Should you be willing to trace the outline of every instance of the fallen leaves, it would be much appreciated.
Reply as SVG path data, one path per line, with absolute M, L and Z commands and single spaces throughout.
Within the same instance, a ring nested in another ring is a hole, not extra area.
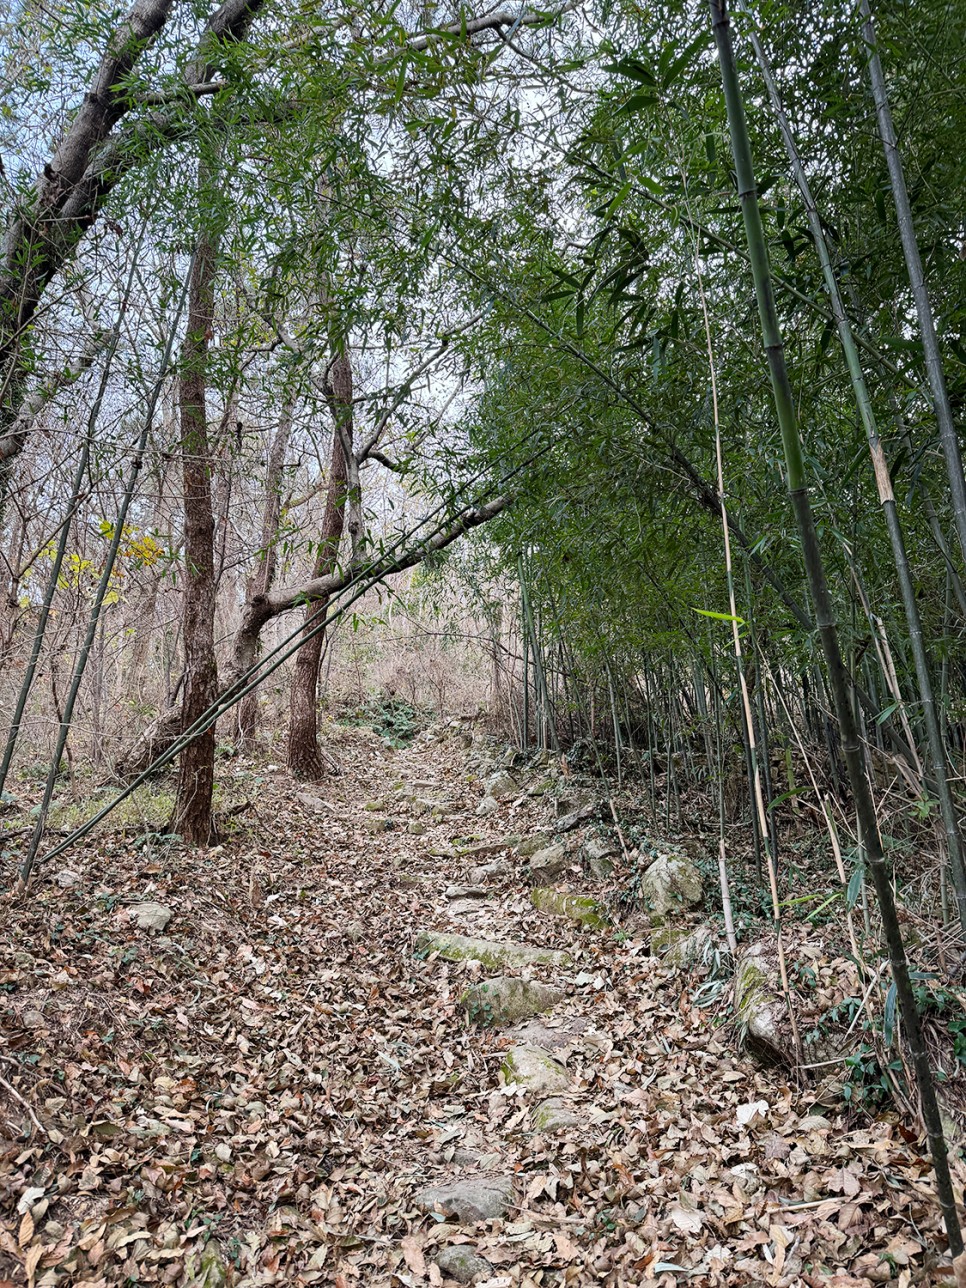
M 491 1265 L 490 1288 L 684 1283 L 855 1286 L 928 1273 L 924 1242 L 939 1235 L 925 1159 L 894 1121 L 848 1131 L 841 1114 L 815 1112 L 781 1074 L 738 1057 L 675 975 L 647 955 L 647 937 L 628 922 L 623 943 L 540 916 L 525 896 L 521 863 L 498 866 L 470 926 L 451 918 L 445 893 L 485 854 L 505 852 L 507 817 L 519 833 L 545 827 L 547 803 L 530 797 L 482 821 L 465 763 L 445 741 L 390 753 L 360 732 L 340 746 L 344 776 L 326 782 L 324 809 L 281 774 L 259 767 L 255 832 L 217 850 L 143 854 L 110 833 L 72 859 L 84 882 L 39 884 L 31 904 L 4 913 L 2 1029 L 6 1078 L 0 1084 L 0 1272 L 11 1284 L 55 1288 L 121 1284 L 334 1285 L 350 1288 L 449 1283 L 434 1262 L 441 1249 L 466 1240 Z M 510 1038 L 466 1026 L 458 1000 L 475 973 L 467 964 L 418 960 L 410 936 L 422 924 L 570 951 L 572 969 L 536 968 L 536 975 L 569 990 L 546 1026 L 566 1033 L 567 1101 L 579 1122 L 556 1134 L 533 1134 L 527 1093 L 500 1085 L 498 1071 Z M 413 1199 L 427 1184 L 490 1173 L 513 1177 L 513 1205 L 504 1218 L 465 1226 L 418 1211 Z M 447 801 L 446 810 L 420 810 L 424 836 L 398 825 L 370 836 L 362 803 L 378 799 L 387 818 L 404 820 L 410 807 L 399 783 L 416 781 L 421 796 Z M 172 910 L 163 934 L 137 925 L 126 912 L 136 902 Z

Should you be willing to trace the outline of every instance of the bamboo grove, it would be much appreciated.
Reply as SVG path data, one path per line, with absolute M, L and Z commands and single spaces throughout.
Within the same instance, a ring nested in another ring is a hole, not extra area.
M 664 828 L 680 827 L 697 799 L 720 821 L 723 901 L 729 907 L 725 820 L 742 820 L 766 917 L 794 892 L 789 843 L 807 822 L 847 851 L 849 899 L 883 932 L 953 1252 L 963 1249 L 893 893 L 910 891 L 957 946 L 966 930 L 966 666 L 966 488 L 961 451 L 966 385 L 965 9 L 945 3 L 611 3 L 501 8 L 338 4 L 313 10 L 284 0 L 230 0 L 221 7 L 141 0 L 124 16 L 76 1 L 56 11 L 18 5 L 0 27 L 4 256 L 0 287 L 0 533 L 4 603 L 0 640 L 3 747 L 0 792 L 40 761 L 44 789 L 28 834 L 4 854 L 9 882 L 26 881 L 52 849 L 48 814 L 65 777 L 85 764 L 114 785 L 96 820 L 166 766 L 179 766 L 170 830 L 199 845 L 211 840 L 217 738 L 253 747 L 266 725 L 286 724 L 288 765 L 300 779 L 332 772 L 317 733 L 323 654 L 392 577 L 405 597 L 419 584 L 472 617 L 480 656 L 490 660 L 492 717 L 522 749 L 552 748 L 632 786 Z

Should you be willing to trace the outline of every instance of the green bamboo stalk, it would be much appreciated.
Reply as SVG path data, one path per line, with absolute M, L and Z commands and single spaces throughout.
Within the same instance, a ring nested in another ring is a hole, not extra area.
M 934 696 L 932 671 L 889 470 L 862 365 L 832 263 L 819 211 L 813 196 L 789 122 L 780 99 L 767 56 L 753 27 L 749 35 L 779 124 L 792 172 L 804 203 L 831 308 L 845 356 L 859 414 L 867 435 L 880 501 L 892 549 L 911 646 L 936 793 L 939 802 L 960 923 L 966 932 L 966 858 L 949 776 L 948 761 Z
M 773 395 L 783 444 L 788 489 L 797 523 L 816 621 L 821 640 L 865 855 L 874 883 L 902 1021 L 915 1073 L 949 1246 L 954 1256 L 964 1250 L 936 1091 L 911 981 L 893 893 L 876 823 L 874 803 L 864 767 L 860 740 L 838 638 L 838 629 L 826 578 L 810 501 L 802 442 L 772 288 L 769 256 L 760 211 L 748 132 L 725 0 L 710 0 L 711 21 L 720 66 L 739 196 Z
M 876 33 L 868 0 L 860 0 L 859 7 L 868 55 L 868 67 L 880 137 L 885 155 L 908 277 L 915 303 L 924 351 L 926 369 L 950 487 L 950 496 L 955 527 L 963 555 L 966 560 L 966 481 L 959 441 L 953 417 L 928 289 L 925 280 L 919 248 L 881 62 L 878 52 Z

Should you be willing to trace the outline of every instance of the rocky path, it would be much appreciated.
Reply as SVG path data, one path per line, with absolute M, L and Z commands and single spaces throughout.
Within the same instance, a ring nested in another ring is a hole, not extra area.
M 600 846 L 580 858 L 577 828 L 556 818 L 570 787 L 534 770 L 483 803 L 489 767 L 457 730 L 398 752 L 362 732 L 342 736 L 340 778 L 303 790 L 274 767 L 237 765 L 236 788 L 255 802 L 251 836 L 210 852 L 156 852 L 105 835 L 64 874 L 47 873 L 32 906 L 4 909 L 3 1205 L 0 1276 L 35 1285 L 174 1284 L 489 1285 L 803 1284 L 850 1288 L 871 1283 L 943 1282 L 927 1164 L 898 1121 L 851 1125 L 783 1076 L 737 1055 L 720 999 L 701 1008 L 692 982 L 654 958 L 644 917 L 608 921 L 609 863 Z M 169 915 L 145 925 L 145 903 Z

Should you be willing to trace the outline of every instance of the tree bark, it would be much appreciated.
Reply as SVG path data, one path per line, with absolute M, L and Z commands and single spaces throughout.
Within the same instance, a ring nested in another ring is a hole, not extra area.
M 312 575 L 314 579 L 332 576 L 336 569 L 341 539 L 345 525 L 350 470 L 347 455 L 351 454 L 353 429 L 352 408 L 353 389 L 351 363 L 345 350 L 336 356 L 331 369 L 329 399 L 334 421 L 331 460 L 321 535 Z M 318 742 L 318 681 L 325 631 L 318 631 L 304 642 L 296 655 L 290 691 L 290 717 L 287 764 L 294 777 L 316 782 L 324 773 Z M 329 596 L 325 594 L 305 605 L 305 632 L 325 613 Z
M 182 472 L 184 496 L 184 593 L 183 624 L 185 684 L 181 729 L 189 727 L 210 705 L 217 693 L 217 674 L 214 644 L 215 583 L 214 571 L 214 526 L 211 483 L 211 465 L 206 407 L 206 367 L 213 317 L 213 292 L 216 250 L 210 235 L 201 232 L 191 271 L 187 327 L 183 346 L 179 390 Z M 214 725 L 189 744 L 181 753 L 173 828 L 187 844 L 206 845 L 213 839 L 212 806 L 215 734 Z
M 246 598 L 250 600 L 257 595 L 264 595 L 273 584 L 277 567 L 277 540 L 281 509 L 281 490 L 282 476 L 293 420 L 293 408 L 290 400 L 283 408 L 271 446 L 267 464 L 265 492 L 257 567 L 249 580 Z M 240 742 L 248 748 L 254 744 L 258 720 L 258 695 L 253 691 L 243 697 L 238 705 L 237 730 Z

